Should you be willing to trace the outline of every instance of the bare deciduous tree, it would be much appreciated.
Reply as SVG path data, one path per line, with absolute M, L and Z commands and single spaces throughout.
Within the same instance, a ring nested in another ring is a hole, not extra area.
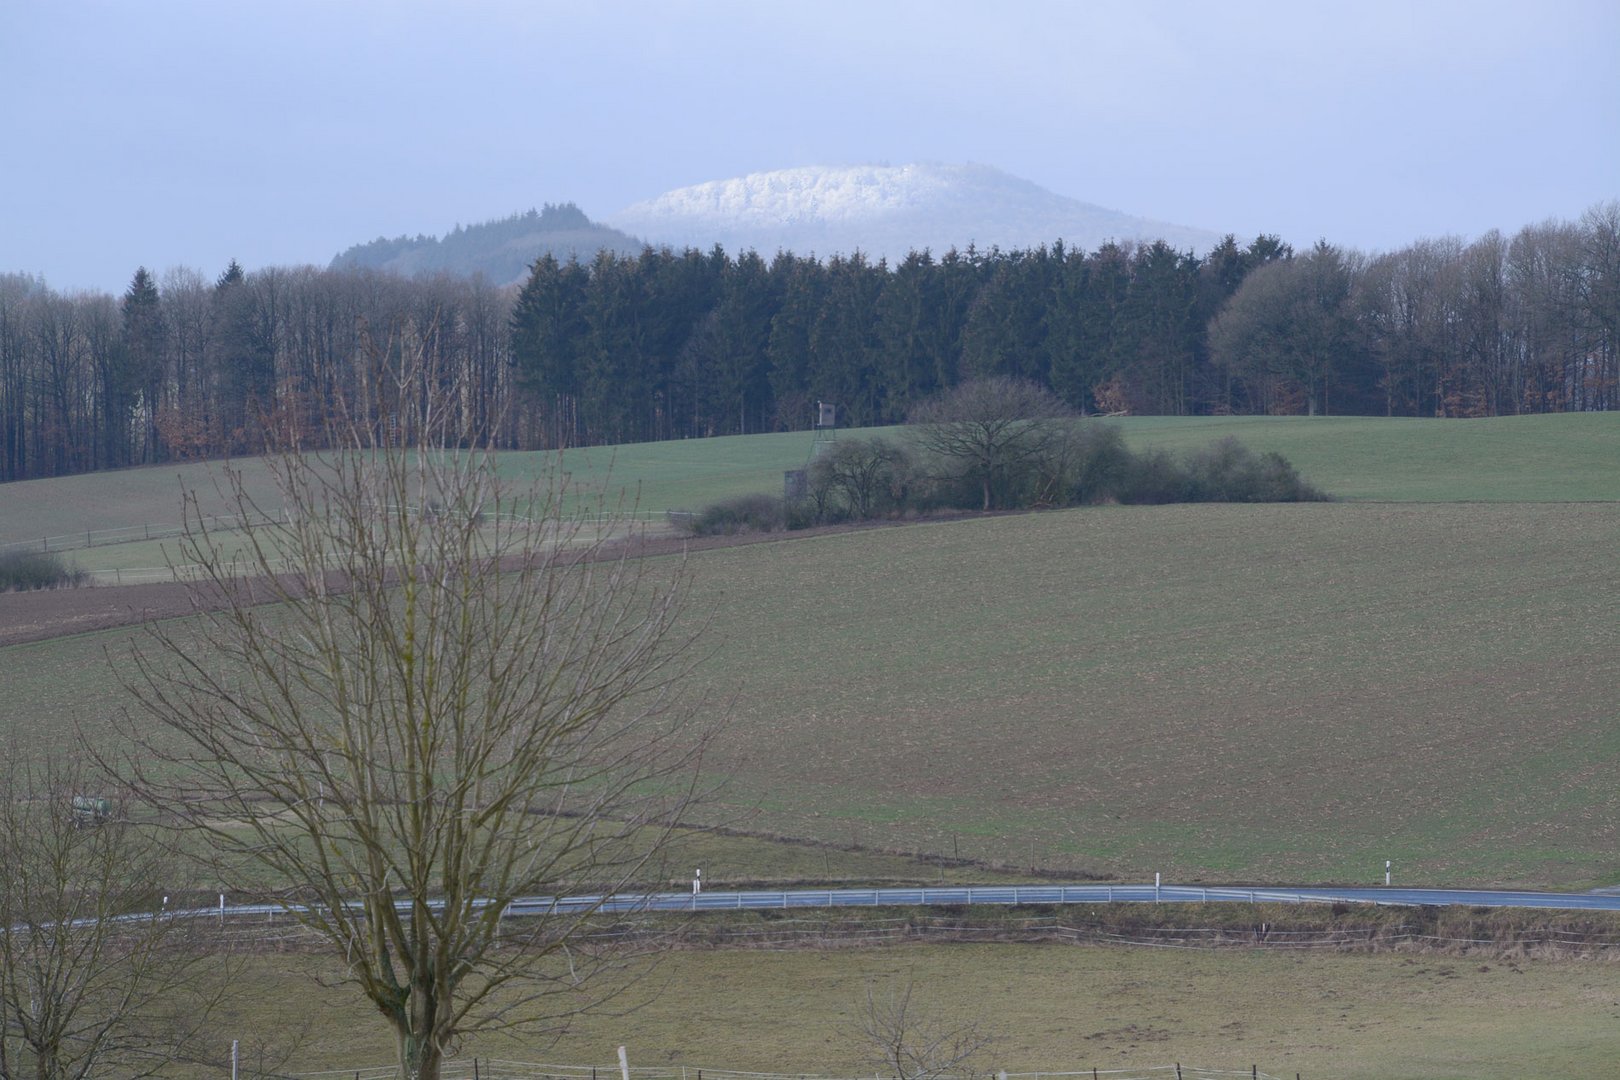
M 101 814 L 77 767 L 59 760 L 26 762 L 13 752 L 0 776 L 0 1079 L 73 1080 L 94 1075 L 152 1076 L 194 1052 L 198 1028 L 210 1014 L 220 985 L 201 969 L 205 954 L 187 941 L 190 926 L 152 915 L 163 854 L 147 830 Z
M 194 514 L 181 557 L 203 568 L 201 630 L 156 628 L 127 687 L 138 703 L 129 727 L 137 752 L 124 763 L 138 796 L 205 840 L 223 882 L 281 884 L 273 898 L 324 940 L 395 1033 L 401 1076 L 431 1078 L 467 1035 L 503 1028 L 555 1025 L 592 1002 L 590 977 L 609 963 L 584 937 L 595 910 L 514 920 L 506 910 L 520 896 L 608 895 L 647 875 L 690 797 L 704 736 L 678 693 L 692 656 L 682 614 L 681 570 L 613 556 L 596 526 L 571 515 L 558 485 L 512 491 L 486 447 L 456 448 L 446 438 L 465 424 L 465 401 L 454 378 L 428 368 L 407 341 L 372 356 L 388 392 L 356 409 L 340 401 L 316 452 L 304 453 L 294 429 L 270 461 L 281 505 L 258 507 L 233 471 L 224 475 L 242 531 L 220 536 Z
M 902 489 L 912 464 L 905 449 L 881 437 L 867 439 L 850 439 L 838 441 L 811 465 L 813 491 L 835 490 L 843 495 L 848 512 L 858 520 L 870 519 L 885 507 L 902 501 Z
M 1031 465 L 1048 452 L 1068 427 L 1072 412 L 1048 389 L 1028 380 L 999 375 L 967 381 L 919 405 L 908 417 L 917 444 L 981 486 L 983 511 L 996 508 L 998 496 L 1028 477 Z

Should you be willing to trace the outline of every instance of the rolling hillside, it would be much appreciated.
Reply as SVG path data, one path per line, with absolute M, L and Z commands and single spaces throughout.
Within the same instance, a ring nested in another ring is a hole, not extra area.
M 1129 426 L 1132 442 L 1189 445 L 1235 429 L 1253 446 L 1283 448 L 1329 489 L 1352 489 L 1362 500 L 1314 505 L 1103 507 L 800 538 L 689 556 L 694 602 L 716 654 L 701 683 L 711 701 L 735 700 L 729 736 L 709 760 L 724 784 L 713 818 L 777 836 L 968 857 L 1061 873 L 1268 881 L 1374 881 L 1390 857 L 1404 883 L 1589 884 L 1620 880 L 1620 752 L 1612 690 L 1620 648 L 1612 554 L 1620 548 L 1613 416 L 1561 416 L 1508 421 L 1145 421 Z M 132 633 L 112 631 L 0 649 L 8 687 L 8 737 L 42 746 L 74 722 L 104 740 L 120 700 L 115 674 Z M 642 505 L 658 506 L 779 484 L 781 466 L 803 461 L 804 435 L 619 447 L 614 477 L 642 481 Z M 112 482 L 127 472 L 0 489 L 34 498 L 27 512 L 84 522 L 113 508 Z M 569 458 L 580 479 L 600 485 L 606 459 Z M 130 483 L 120 514 L 139 513 L 140 499 Z M 173 470 L 155 476 L 153 491 L 175 485 Z M 527 470 L 539 459 L 514 455 L 506 467 Z
M 1321 417 L 1128 418 L 1117 421 L 1132 446 L 1191 450 L 1230 434 L 1257 451 L 1281 451 L 1309 479 L 1339 499 L 1377 501 L 1620 501 L 1620 413 L 1574 413 L 1473 420 L 1429 420 Z M 567 451 L 562 465 L 584 488 L 631 500 L 639 510 L 690 509 L 730 495 L 780 491 L 782 470 L 804 466 L 813 444 L 808 432 L 647 443 Z M 182 490 L 197 491 L 205 514 L 224 508 L 214 489 L 215 466 L 193 462 L 0 485 L 0 546 L 88 532 L 178 522 Z M 503 471 L 525 476 L 557 460 L 548 453 L 503 453 Z M 238 460 L 259 498 L 274 499 L 254 459 Z M 842 432 L 843 439 L 875 433 L 897 436 L 902 429 Z

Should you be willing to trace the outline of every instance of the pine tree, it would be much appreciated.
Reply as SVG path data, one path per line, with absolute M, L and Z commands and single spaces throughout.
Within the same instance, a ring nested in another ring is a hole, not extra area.
M 122 301 L 123 339 L 127 377 L 139 395 L 132 405 L 138 434 L 137 443 L 139 460 L 148 463 L 158 460 L 163 448 L 158 436 L 157 419 L 164 402 L 167 327 L 158 288 L 145 266 L 138 268 Z

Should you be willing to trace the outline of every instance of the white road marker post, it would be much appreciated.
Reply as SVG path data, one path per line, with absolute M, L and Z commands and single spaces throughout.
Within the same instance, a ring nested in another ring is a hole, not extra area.
M 628 1063 L 626 1046 L 622 1045 L 618 1047 L 618 1053 L 621 1075 L 622 1080 L 630 1080 L 630 1071 Z
M 1384 885 L 1388 888 L 1391 884 L 1391 880 L 1392 860 L 1386 860 L 1385 877 Z
M 1161 876 L 1160 872 L 1155 872 L 1155 887 L 1154 885 L 1155 894 L 1154 899 L 1156 903 L 1160 902 L 1161 884 Z

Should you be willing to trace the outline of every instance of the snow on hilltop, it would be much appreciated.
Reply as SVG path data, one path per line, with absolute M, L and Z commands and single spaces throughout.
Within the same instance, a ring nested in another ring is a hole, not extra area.
M 1207 231 L 1138 218 L 1065 197 L 986 165 L 807 167 L 765 172 L 678 189 L 629 207 L 608 219 L 609 224 L 659 245 L 709 247 L 717 242 L 733 253 L 750 247 L 766 255 L 782 250 L 823 256 L 860 250 L 873 259 L 886 255 L 893 263 L 912 250 L 930 249 L 936 254 L 973 243 L 981 250 L 1030 248 L 1062 239 L 1069 247 L 1091 250 L 1108 240 L 1150 241 L 1162 238 L 1178 249 L 1206 250 L 1220 238 Z

